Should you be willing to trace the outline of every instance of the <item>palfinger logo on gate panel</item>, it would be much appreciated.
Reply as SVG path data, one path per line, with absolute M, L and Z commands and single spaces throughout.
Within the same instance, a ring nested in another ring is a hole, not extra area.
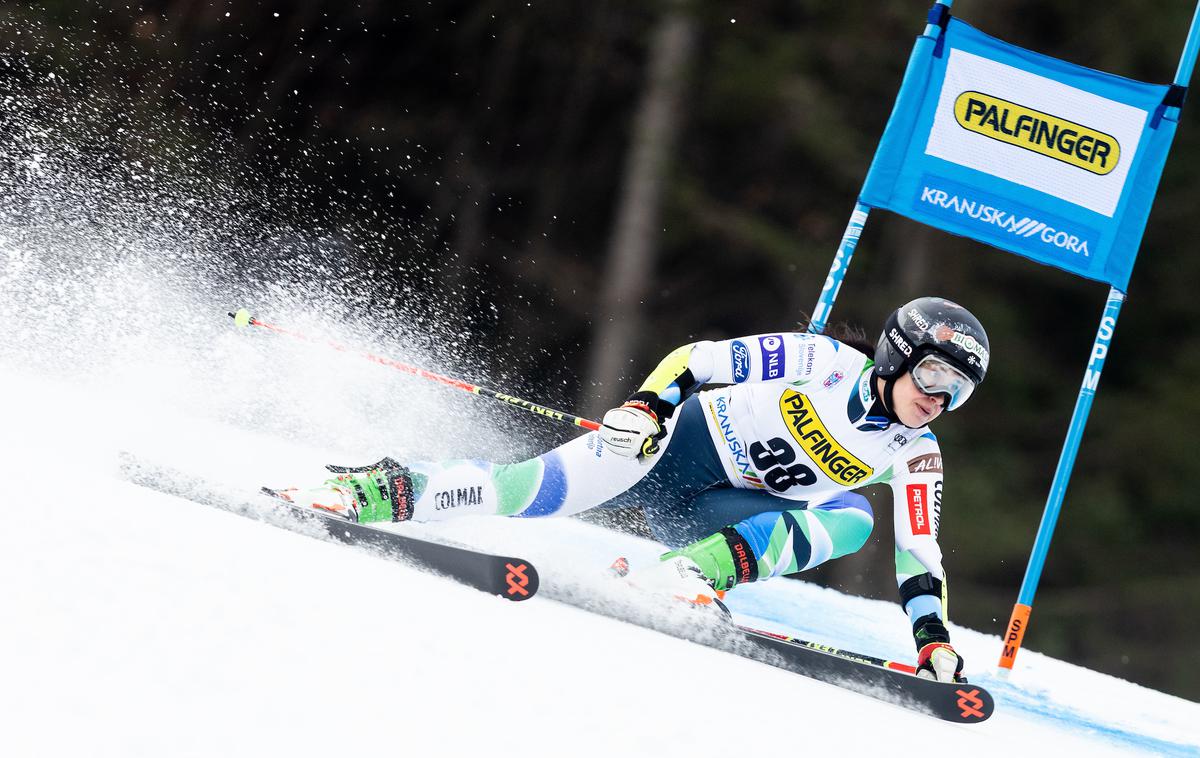
M 1049 157 L 1098 175 L 1106 175 L 1115 169 L 1120 159 L 1121 150 L 1118 141 L 1110 135 L 1074 122 L 976 91 L 965 91 L 956 98 L 954 108 L 955 119 L 961 127 L 989 138 Z
M 859 483 L 873 474 L 873 469 L 852 454 L 833 437 L 821 420 L 806 395 L 791 389 L 784 392 L 779 401 L 780 410 L 792 436 L 812 461 L 833 481 L 848 485 Z

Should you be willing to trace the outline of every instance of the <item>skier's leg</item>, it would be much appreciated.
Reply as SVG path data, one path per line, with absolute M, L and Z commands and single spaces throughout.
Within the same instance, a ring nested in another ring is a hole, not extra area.
M 575 514 L 604 503 L 619 507 L 655 500 L 683 502 L 726 477 L 713 449 L 698 399 L 690 398 L 666 424 L 668 433 L 660 444 L 662 450 L 646 463 L 607 452 L 598 434 L 590 433 L 535 458 L 514 464 L 501 464 L 473 461 L 413 465 L 414 490 L 422 492 L 414 508 L 414 520 L 429 521 L 476 513 L 523 517 L 563 516 Z M 471 487 L 476 488 L 477 496 L 471 496 Z
M 317 490 L 287 491 L 295 501 L 330 512 L 340 507 L 361 520 L 392 520 L 396 511 L 418 521 L 436 521 L 466 515 L 497 515 L 521 517 L 563 516 L 578 513 L 622 495 L 640 482 L 646 483 L 618 505 L 653 498 L 673 497 L 682 502 L 724 476 L 712 448 L 698 404 L 690 399 L 667 424 L 668 434 L 661 444 L 662 450 L 646 463 L 606 452 L 598 434 L 590 433 L 534 458 L 509 465 L 477 460 L 411 463 L 406 467 L 387 459 L 372 467 L 340 472 Z M 411 495 L 411 507 L 395 509 L 386 487 L 399 480 Z
M 656 535 L 669 544 L 679 544 L 703 529 L 717 529 L 713 523 L 730 524 L 707 536 L 685 545 L 665 556 L 685 555 L 695 562 L 718 589 L 728 589 L 738 584 L 806 570 L 825 562 L 857 551 L 864 545 L 873 527 L 873 512 L 866 498 L 855 493 L 843 493 L 810 507 L 778 511 L 779 499 L 763 493 L 721 488 L 703 493 L 693 500 L 693 518 L 681 526 L 677 522 L 659 523 Z M 731 523 L 728 516 L 742 514 L 757 508 L 755 512 Z

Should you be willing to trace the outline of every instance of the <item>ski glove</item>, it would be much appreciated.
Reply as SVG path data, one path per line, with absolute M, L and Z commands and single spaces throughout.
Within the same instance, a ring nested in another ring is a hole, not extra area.
M 662 439 L 666 433 L 659 421 L 657 416 L 647 403 L 639 401 L 628 401 L 621 406 L 610 410 L 604 416 L 599 434 L 606 447 L 616 454 L 630 458 L 636 458 L 645 462 L 659 451 L 658 441 Z

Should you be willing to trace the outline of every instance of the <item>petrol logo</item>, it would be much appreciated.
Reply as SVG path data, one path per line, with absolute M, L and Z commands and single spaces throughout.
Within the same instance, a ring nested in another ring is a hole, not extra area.
M 911 532 L 915 535 L 931 535 L 932 531 L 930 522 L 928 498 L 928 486 L 924 484 L 910 484 L 906 486 L 906 490 Z

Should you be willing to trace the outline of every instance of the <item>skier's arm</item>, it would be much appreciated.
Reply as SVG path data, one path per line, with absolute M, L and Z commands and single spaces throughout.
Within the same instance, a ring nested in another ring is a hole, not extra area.
M 827 370 L 835 358 L 840 343 L 823 336 L 806 333 L 780 333 L 759 335 L 721 341 L 702 341 L 682 346 L 671 352 L 655 369 L 623 405 L 606 412 L 599 432 L 607 447 L 615 453 L 644 460 L 658 452 L 658 443 L 666 434 L 661 422 L 671 417 L 677 407 L 705 383 L 727 384 L 778 380 L 802 383 Z
M 909 617 L 922 667 L 938 668 L 936 678 L 943 679 L 940 663 L 950 667 L 952 676 L 961 671 L 962 660 L 949 645 L 950 639 L 946 625 L 947 587 L 941 552 L 937 539 L 940 523 L 943 476 L 941 451 L 931 432 L 904 448 L 894 461 L 891 485 L 893 490 L 897 580 L 901 603 Z
M 835 359 L 840 344 L 828 337 L 802 332 L 792 332 L 749 336 L 720 341 L 701 341 L 682 346 L 671 352 L 647 378 L 629 400 L 646 403 L 660 420 L 671 416 L 675 408 L 704 384 L 734 384 L 746 382 L 783 381 L 803 383 L 824 372 Z

